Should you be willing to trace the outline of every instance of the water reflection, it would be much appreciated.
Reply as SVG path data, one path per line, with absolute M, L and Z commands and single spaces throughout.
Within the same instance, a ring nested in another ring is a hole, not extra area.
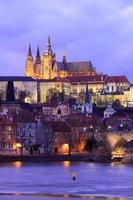
M 2 164 L 0 166 L 0 199 L 7 200 L 5 197 L 10 196 L 9 200 L 30 200 L 37 199 L 35 200 L 47 199 L 51 200 L 52 199 L 81 199 L 85 198 L 90 199 L 121 200 L 126 200 L 133 197 L 133 186 L 132 182 L 133 178 L 132 167 L 131 165 L 122 165 L 122 168 L 117 165 L 111 166 L 111 164 L 100 164 L 84 162 L 71 162 L 67 161 L 61 162 L 37 163 L 23 163 L 17 160 L 17 162 Z M 76 172 L 77 176 L 75 181 L 72 180 L 72 172 Z M 125 198 L 119 198 L 123 196 Z
M 20 161 L 15 161 L 14 163 L 13 161 L 13 166 L 15 166 L 17 168 L 23 167 L 22 166 L 23 163 Z
M 70 167 L 70 161 L 63 161 L 63 166 L 66 167 Z

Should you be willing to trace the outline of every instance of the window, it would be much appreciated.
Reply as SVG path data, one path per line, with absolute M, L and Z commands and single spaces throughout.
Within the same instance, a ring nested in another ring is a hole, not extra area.
M 83 89 L 81 89 L 81 93 L 85 93 L 85 90 Z
M 60 87 L 58 83 L 56 86 L 58 89 Z
M 73 89 L 73 93 L 77 94 L 77 89 Z
M 10 127 L 9 125 L 8 130 L 11 131 L 12 129 L 11 125 Z
M 112 86 L 112 93 L 114 90 L 114 86 Z

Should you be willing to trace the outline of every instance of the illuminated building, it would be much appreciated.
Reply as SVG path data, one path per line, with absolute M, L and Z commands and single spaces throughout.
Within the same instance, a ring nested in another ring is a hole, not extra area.
M 66 54 L 64 51 L 62 62 L 60 62 L 56 61 L 56 54 L 54 53 L 53 52 L 50 39 L 50 37 L 49 35 L 46 49 L 41 58 L 38 46 L 37 51 L 35 62 L 34 61 L 31 50 L 31 46 L 29 44 L 29 48 L 27 56 L 26 65 L 26 76 L 29 76 L 36 79 L 46 79 L 50 80 L 56 78 L 54 77 L 59 77 L 64 78 L 74 76 L 83 76 L 87 75 L 88 76 L 97 74 L 95 69 L 90 61 L 86 62 L 67 62 L 66 55 Z
M 16 144 L 16 129 L 17 125 L 12 120 L 12 118 L 7 117 L 7 116 L 3 114 L 1 115 L 0 116 L 0 150 L 1 154 L 10 154 L 15 153 L 14 145 Z
M 90 61 L 70 62 L 67 61 L 66 52 L 63 53 L 62 63 L 56 60 L 56 55 L 52 49 L 50 37 L 48 37 L 48 41 L 46 47 L 46 49 L 43 53 L 41 57 L 40 53 L 39 46 L 37 48 L 36 59 L 33 58 L 32 53 L 31 45 L 29 45 L 28 54 L 27 54 L 25 70 L 25 76 L 12 76 L 0 77 L 0 99 L 5 101 L 6 95 L 7 81 L 13 81 L 14 85 L 15 95 L 15 100 L 22 100 L 28 103 L 46 102 L 48 97 L 50 96 L 51 91 L 55 92 L 64 92 L 66 96 L 71 97 L 76 99 L 78 103 L 84 103 L 84 96 L 86 89 L 86 84 L 91 97 L 91 103 L 95 103 L 100 106 L 100 105 L 104 104 L 106 105 L 113 102 L 117 99 L 119 99 L 122 105 L 133 107 L 133 88 L 126 76 L 109 76 L 105 74 L 97 73 L 95 68 Z

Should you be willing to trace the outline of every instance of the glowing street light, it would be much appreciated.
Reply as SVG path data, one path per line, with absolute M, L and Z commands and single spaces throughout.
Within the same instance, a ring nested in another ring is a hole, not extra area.
M 21 143 L 16 143 L 16 147 L 19 148 L 23 147 L 22 146 Z
M 121 129 L 123 126 L 123 124 L 120 124 Z

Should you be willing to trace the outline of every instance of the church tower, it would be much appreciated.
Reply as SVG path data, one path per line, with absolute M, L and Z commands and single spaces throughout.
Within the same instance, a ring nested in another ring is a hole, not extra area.
M 65 72 L 67 62 L 66 55 L 66 49 L 64 49 L 62 62 L 63 64 L 64 69 L 63 69 Z
M 38 45 L 36 56 L 34 68 L 34 77 L 36 78 L 40 78 L 41 68 L 41 60 L 39 47 Z
M 29 44 L 28 55 L 27 53 L 26 67 L 26 76 L 27 76 L 30 77 L 28 76 L 33 77 L 34 75 L 34 61 L 32 56 L 31 47 Z
M 55 66 L 56 61 L 56 57 L 52 50 L 51 46 L 50 35 L 48 38 L 47 47 L 46 45 L 46 50 L 43 55 L 42 57 L 41 72 L 41 78 L 46 79 L 54 79 L 52 78 L 56 77 L 56 64 Z
M 86 84 L 85 98 L 85 102 L 82 104 L 82 108 L 80 109 L 82 109 L 82 113 L 87 114 L 89 114 L 93 112 L 93 104 L 92 106 L 90 96 L 88 88 L 88 84 Z

